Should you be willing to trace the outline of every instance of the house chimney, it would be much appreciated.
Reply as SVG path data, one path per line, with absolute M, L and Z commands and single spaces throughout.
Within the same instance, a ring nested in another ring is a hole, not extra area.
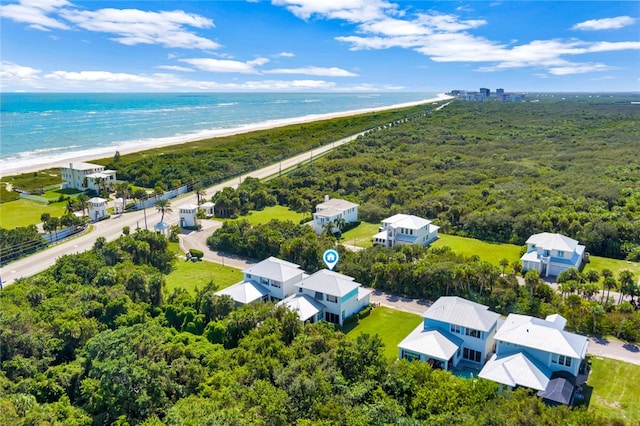
M 329 195 L 325 195 L 324 197 L 324 201 L 326 202 L 329 201 Z

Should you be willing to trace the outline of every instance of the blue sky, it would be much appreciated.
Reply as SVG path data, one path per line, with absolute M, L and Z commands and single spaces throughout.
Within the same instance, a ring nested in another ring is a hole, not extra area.
M 298 0 L 246 1 L 127 1 L 3 0 L 0 7 L 1 53 L 0 87 L 2 91 L 437 91 L 501 87 L 508 91 L 574 91 L 591 92 L 640 90 L 640 3 L 636 1 L 486 1 Z

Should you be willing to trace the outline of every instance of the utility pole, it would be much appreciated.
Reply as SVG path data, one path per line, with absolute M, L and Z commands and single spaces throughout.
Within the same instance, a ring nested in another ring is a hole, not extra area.
M 147 219 L 146 212 L 146 208 L 145 199 L 144 199 L 142 200 L 141 200 L 143 207 L 144 219 L 145 225 L 145 229 L 148 230 Z

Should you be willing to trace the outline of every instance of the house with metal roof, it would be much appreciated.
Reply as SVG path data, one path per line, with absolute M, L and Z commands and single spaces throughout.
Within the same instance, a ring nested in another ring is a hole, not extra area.
M 545 233 L 534 234 L 526 241 L 527 247 L 527 251 L 521 258 L 523 270 L 537 270 L 541 277 L 556 276 L 562 272 L 570 268 L 580 269 L 585 253 L 585 246 L 578 244 L 578 241 L 557 233 Z
M 538 390 L 543 397 L 553 401 L 553 398 L 563 398 L 558 403 L 564 403 L 569 388 L 572 394 L 582 361 L 586 358 L 588 343 L 587 337 L 565 331 L 566 320 L 561 316 L 556 314 L 541 319 L 519 314 L 510 314 L 495 334 L 496 352 L 479 373 L 479 377 L 494 381 L 511 389 L 520 386 Z
M 306 296 L 320 303 L 324 306 L 324 320 L 337 324 L 343 325 L 345 319 L 357 313 L 370 304 L 370 294 L 372 290 L 363 288 L 361 284 L 356 282 L 353 277 L 345 275 L 332 271 L 324 269 L 317 272 L 305 278 L 295 286 L 299 289 L 297 290 L 296 297 Z
M 316 233 L 320 234 L 325 228 L 327 223 L 333 222 L 334 223 L 340 219 L 344 219 L 345 224 L 357 222 L 358 218 L 358 204 L 353 203 L 342 199 L 330 199 L 326 195 L 324 202 L 317 205 L 313 217 L 311 224 Z M 337 231 L 334 226 L 333 232 Z
M 244 276 L 243 281 L 216 292 L 217 295 L 227 295 L 233 298 L 237 306 L 260 301 L 279 301 L 295 293 L 296 289 L 295 285 L 303 279 L 305 275 L 299 265 L 273 257 L 270 257 L 260 262 L 251 266 L 243 271 Z
M 60 171 L 63 181 L 62 188 L 72 188 L 83 191 L 89 189 L 99 192 L 99 184 L 109 185 L 115 183 L 116 179 L 116 171 L 112 170 L 106 170 L 104 166 L 91 163 L 79 162 L 74 163 L 70 163 L 68 167 L 62 167 Z
M 397 245 L 414 244 L 427 245 L 438 238 L 438 231 L 439 227 L 432 224 L 430 220 L 424 219 L 416 216 L 403 214 L 396 214 L 382 221 L 382 225 L 379 229 L 380 232 L 373 237 L 373 244 L 391 247 Z
M 400 358 L 425 361 L 446 369 L 454 368 L 463 360 L 481 367 L 493 351 L 494 339 L 500 315 L 489 310 L 487 306 L 458 297 L 447 297 L 440 298 L 422 314 L 424 321 L 398 345 Z

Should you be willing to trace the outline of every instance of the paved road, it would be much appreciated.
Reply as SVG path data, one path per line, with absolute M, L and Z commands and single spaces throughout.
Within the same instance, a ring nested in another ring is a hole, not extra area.
M 139 227 L 145 227 L 145 212 L 137 211 L 114 216 L 106 220 L 93 224 L 93 231 L 65 242 L 60 243 L 45 250 L 6 265 L 0 269 L 0 274 L 3 286 L 10 285 L 18 278 L 32 276 L 46 269 L 54 264 L 57 258 L 66 254 L 82 252 L 91 249 L 97 237 L 104 237 L 109 241 L 116 239 L 121 235 L 123 226 L 128 226 L 132 229 Z M 206 189 L 207 196 L 211 196 L 225 187 L 237 187 L 239 183 L 248 177 L 252 177 L 261 179 L 278 174 L 281 170 L 285 170 L 312 159 L 339 146 L 352 141 L 365 132 L 362 132 L 309 151 L 230 180 Z M 146 213 L 146 223 L 149 229 L 153 229 L 153 225 L 159 222 L 161 215 L 153 208 L 147 208 Z M 195 195 L 191 194 L 171 200 L 173 208 L 176 212 L 180 204 L 193 204 L 197 202 Z M 178 222 L 177 213 L 165 216 L 165 221 L 173 224 Z

